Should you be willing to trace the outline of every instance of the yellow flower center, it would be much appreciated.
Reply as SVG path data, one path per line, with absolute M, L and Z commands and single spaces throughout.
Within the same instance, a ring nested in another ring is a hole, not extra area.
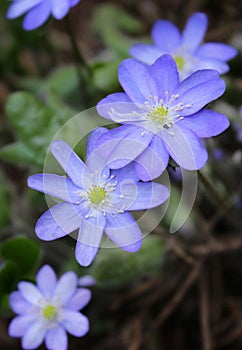
M 99 204 L 105 199 L 106 195 L 106 191 L 103 187 L 97 186 L 93 186 L 89 192 L 88 195 L 90 202 L 97 205 Z
M 56 308 L 52 305 L 48 305 L 44 307 L 42 311 L 43 316 L 48 320 L 51 320 L 55 317 L 56 313 Z
M 174 59 L 176 63 L 178 70 L 182 70 L 184 68 L 185 64 L 185 59 L 181 56 L 174 56 Z
M 154 121 L 158 123 L 165 123 L 167 119 L 168 111 L 164 106 L 160 106 L 156 107 L 149 112 L 150 118 Z

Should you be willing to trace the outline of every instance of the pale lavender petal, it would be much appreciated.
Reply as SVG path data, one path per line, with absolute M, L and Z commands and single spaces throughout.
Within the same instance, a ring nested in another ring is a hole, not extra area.
M 173 159 L 183 168 L 189 170 L 195 170 L 199 169 L 206 163 L 208 155 L 206 150 L 202 144 L 200 140 L 191 130 L 184 128 L 180 126 L 173 125 L 168 131 L 164 130 L 162 136 L 166 147 Z
M 195 55 L 201 58 L 212 58 L 226 61 L 231 59 L 237 55 L 237 50 L 234 48 L 226 44 L 222 43 L 216 43 L 210 42 L 204 44 L 198 48 Z
M 58 281 L 56 285 L 56 287 L 53 294 L 56 299 L 62 304 L 66 303 L 72 296 L 74 293 L 77 287 L 77 283 L 78 281 L 77 277 L 75 273 L 71 271 L 69 271 L 64 274 L 61 277 Z
M 106 223 L 106 219 L 102 213 L 96 213 L 96 216 L 93 216 L 86 219 L 83 219 L 81 225 L 76 246 L 75 253 L 76 259 L 80 265 L 85 266 L 89 266 L 98 252 L 103 233 L 104 228 Z
M 155 136 L 148 147 L 145 149 L 143 153 L 136 158 L 135 162 L 135 166 L 137 174 L 141 180 L 146 181 L 151 180 L 160 176 L 162 172 L 166 169 L 169 159 L 169 155 L 164 145 L 162 140 L 159 136 Z
M 57 326 L 54 328 L 48 329 L 46 334 L 45 341 L 47 349 L 52 350 L 67 350 L 68 348 L 68 338 L 65 330 L 61 326 Z
M 155 61 L 155 63 L 150 67 L 149 72 L 155 81 L 156 83 L 158 94 L 157 96 L 165 102 L 169 95 L 169 99 L 170 98 L 174 90 L 178 85 L 179 81 L 179 75 L 178 73 L 176 64 L 173 58 L 169 55 L 163 55 Z
M 70 299 L 66 302 L 65 307 L 67 309 L 71 309 L 76 311 L 80 310 L 86 306 L 89 302 L 91 298 L 91 291 L 85 288 L 78 288 Z M 85 277 L 87 277 L 86 275 Z M 79 281 L 80 283 L 80 280 Z
M 199 13 L 194 13 L 188 20 L 182 34 L 182 45 L 187 48 L 190 52 L 192 52 L 198 48 L 198 47 L 201 43 L 205 35 L 207 29 L 208 21 L 207 16 L 203 13 L 201 13 L 197 12 Z
M 142 234 L 139 227 L 135 221 L 130 213 L 126 212 L 121 214 L 111 215 L 107 214 L 107 221 L 105 231 L 108 237 L 118 246 L 122 249 L 129 252 L 135 252 L 139 250 L 141 246 L 142 242 Z
M 36 348 L 40 346 L 43 341 L 44 340 L 47 328 L 46 323 L 42 321 L 43 322 L 39 321 L 40 322 L 36 322 L 29 327 L 29 328 L 24 335 L 22 339 L 22 348 L 25 350 L 35 349 Z
M 23 22 L 23 28 L 26 30 L 31 30 L 35 29 L 39 27 L 47 20 L 50 15 L 51 11 L 51 6 L 49 1 L 43 1 L 29 11 L 26 15 Z
M 62 19 L 68 13 L 70 5 L 69 2 L 69 0 L 51 0 L 52 7 L 52 11 L 53 17 L 55 17 L 57 19 Z
M 63 176 L 56 175 L 52 174 L 36 174 L 28 177 L 28 185 L 29 187 L 44 193 L 63 200 L 72 203 L 78 203 L 81 199 L 80 192 L 80 188 L 75 185 L 70 179 Z
M 229 127 L 229 121 L 225 115 L 224 117 L 224 115 L 211 110 L 203 110 L 178 122 L 177 125 L 191 129 L 196 135 L 203 138 L 204 137 L 210 137 L 218 135 L 223 132 L 223 131 Z
M 212 101 L 219 97 L 224 93 L 225 89 L 225 84 L 223 80 L 217 74 L 217 77 L 212 77 L 211 79 L 197 85 L 189 89 L 181 94 L 179 87 L 177 90 L 178 98 L 173 100 L 171 106 L 175 108 L 180 104 L 184 107 L 179 108 L 178 111 L 181 116 L 185 116 L 190 115 L 197 112 L 207 104 Z M 202 71 L 199 72 L 202 73 Z
M 139 127 L 130 125 L 125 125 L 111 130 L 100 139 L 98 150 L 101 156 L 106 159 L 107 163 L 109 167 L 114 169 L 121 168 L 127 165 L 144 151 L 151 141 L 153 137 L 153 133 L 149 131 Z
M 22 337 L 31 326 L 34 322 L 38 322 L 36 316 L 32 314 L 26 314 L 28 315 L 23 315 L 15 317 L 10 323 L 9 325 L 8 332 L 11 337 Z
M 83 204 L 76 205 L 64 202 L 56 205 L 48 210 L 41 216 L 37 222 L 35 230 L 38 237 L 43 240 L 48 241 L 56 239 L 64 236 L 74 231 L 80 227 L 81 219 L 81 215 L 79 211 L 79 207 Z
M 223 74 L 229 71 L 229 65 L 225 62 L 218 59 L 210 58 L 201 58 L 197 64 L 196 68 L 201 70 L 202 69 L 212 69 L 216 70 L 219 74 Z
M 72 7 L 76 5 L 81 1 L 79 0 L 69 0 L 70 6 Z
M 11 308 L 15 313 L 20 314 L 24 314 L 28 312 L 28 311 L 33 305 L 26 300 L 19 291 L 15 291 L 11 293 L 9 297 L 9 301 Z
M 82 161 L 67 143 L 61 140 L 57 140 L 53 142 L 52 143 L 50 147 L 52 153 L 65 172 L 71 179 L 76 185 L 82 187 L 83 185 L 83 178 L 82 176 L 85 165 Z
M 86 156 L 87 160 L 91 154 L 96 151 L 97 143 L 98 139 L 102 136 L 108 132 L 108 129 L 103 127 L 99 127 L 97 128 L 91 132 L 89 137 L 88 140 L 87 151 Z
M 122 168 L 118 169 L 112 169 L 111 174 L 115 176 L 114 180 L 119 182 L 124 180 L 127 179 L 131 179 L 136 182 L 140 180 L 136 172 L 135 165 L 135 164 L 133 161 L 126 166 Z
M 12 19 L 16 18 L 20 16 L 32 8 L 39 4 L 42 0 L 16 0 L 14 1 L 13 1 L 8 10 L 6 16 L 8 19 Z
M 89 287 L 93 286 L 97 284 L 97 281 L 94 277 L 90 275 L 88 275 L 80 277 L 78 282 L 79 286 L 84 287 Z
M 18 288 L 23 297 L 30 303 L 35 305 L 38 306 L 41 302 L 43 299 L 43 297 L 41 293 L 37 287 L 33 284 L 29 282 L 28 282 L 23 281 L 18 284 Z
M 157 58 L 158 59 L 164 53 L 162 50 L 157 47 L 153 45 L 143 43 L 139 43 L 132 46 L 131 47 L 129 51 L 130 55 L 142 62 L 149 65 L 153 64 Z
M 129 211 L 136 210 L 143 210 L 153 208 L 158 206 L 164 202 L 169 198 L 169 192 L 168 188 L 160 184 L 152 182 L 149 182 L 145 183 L 137 183 L 136 185 L 137 191 L 137 195 L 135 199 L 135 200 L 131 206 L 127 208 Z
M 85 335 L 89 330 L 89 322 L 87 318 L 87 317 L 80 313 L 75 311 L 62 309 L 61 316 L 63 319 L 62 323 L 61 321 L 62 326 L 66 329 L 67 332 L 75 336 L 80 337 Z
M 53 269 L 48 265 L 44 265 L 39 271 L 36 276 L 37 285 L 42 294 L 46 297 L 50 296 L 52 295 L 55 288 L 56 287 L 57 279 L 56 275 Z
M 155 44 L 165 53 L 170 53 L 175 50 L 178 46 L 180 46 L 181 41 L 181 37 L 180 33 L 178 29 L 174 24 L 169 21 L 165 20 L 157 20 L 154 25 L 152 29 L 151 35 Z

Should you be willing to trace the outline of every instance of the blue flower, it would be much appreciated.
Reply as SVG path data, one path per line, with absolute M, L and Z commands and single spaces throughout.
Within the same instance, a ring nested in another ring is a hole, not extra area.
M 158 177 L 166 168 L 170 155 L 183 169 L 192 170 L 200 169 L 207 160 L 207 151 L 199 139 L 218 135 L 230 125 L 228 120 L 224 115 L 202 108 L 223 94 L 226 85 L 215 70 L 202 70 L 194 73 L 180 83 L 177 68 L 175 62 L 170 55 L 163 55 L 152 65 L 148 66 L 134 59 L 128 59 L 122 62 L 119 69 L 119 80 L 125 92 L 111 94 L 99 102 L 97 109 L 100 115 L 123 125 L 110 131 L 98 140 L 99 146 L 109 143 L 108 147 L 101 147 L 101 155 L 108 161 L 111 168 L 116 169 L 127 165 L 132 160 L 136 161 L 135 165 L 138 176 L 144 181 Z
M 92 262 L 98 251 L 102 237 L 104 231 L 113 242 L 124 250 L 134 253 L 141 247 L 142 235 L 138 225 L 128 211 L 148 209 L 160 205 L 169 197 L 169 191 L 165 186 L 155 183 L 141 183 L 135 172 L 133 163 L 122 169 L 110 171 L 105 162 L 96 152 L 96 140 L 108 132 L 106 128 L 98 128 L 90 134 L 87 150 L 87 164 L 85 165 L 75 153 L 64 141 L 58 140 L 51 143 L 51 151 L 69 177 L 47 174 L 36 174 L 28 178 L 28 186 L 32 188 L 63 200 L 64 202 L 57 204 L 41 216 L 36 225 L 36 235 L 43 240 L 51 240 L 62 237 L 79 228 L 79 232 L 76 247 L 76 259 L 81 265 L 86 266 Z
M 66 350 L 68 346 L 67 332 L 77 337 L 83 337 L 89 330 L 89 322 L 86 316 L 78 311 L 84 308 L 89 302 L 91 297 L 91 293 L 87 288 L 77 288 L 78 280 L 74 272 L 68 272 L 62 275 L 59 281 L 57 281 L 56 274 L 49 265 L 45 265 L 39 271 L 36 277 L 37 281 L 37 286 L 32 283 L 23 281 L 18 284 L 18 290 L 10 294 L 10 305 L 14 312 L 18 314 L 11 322 L 9 326 L 9 335 L 13 337 L 22 337 L 22 349 L 35 349 L 40 346 L 44 340 L 48 350 Z
M 206 14 L 197 12 L 193 14 L 188 20 L 182 34 L 174 24 L 166 20 L 159 20 L 155 22 L 151 33 L 154 45 L 141 43 L 133 45 L 130 50 L 130 54 L 135 58 L 149 65 L 155 62 L 157 58 L 166 53 L 172 55 L 176 62 L 180 73 L 180 78 L 183 79 L 193 72 L 202 69 L 215 69 L 221 74 L 225 73 L 230 69 L 226 62 L 234 57 L 238 53 L 235 49 L 228 45 L 221 43 L 216 43 L 212 42 L 201 44 L 207 29 L 208 20 Z
M 7 19 L 14 19 L 28 12 L 25 17 L 23 23 L 23 28 L 26 30 L 32 30 L 37 28 L 41 26 L 48 18 L 51 15 L 58 20 L 64 18 L 72 6 L 73 7 L 81 0 L 22 0 L 13 0 L 13 2 L 10 6 L 7 13 Z

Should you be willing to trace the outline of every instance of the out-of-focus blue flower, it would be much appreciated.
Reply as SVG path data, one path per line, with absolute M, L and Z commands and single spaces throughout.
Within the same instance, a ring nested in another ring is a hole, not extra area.
M 13 1 L 8 10 L 7 15 L 7 19 L 14 19 L 26 13 L 27 13 L 24 19 L 23 24 L 23 28 L 26 30 L 32 30 L 37 28 L 41 26 L 48 18 L 51 15 L 58 20 L 64 18 L 70 9 L 72 7 L 76 5 L 80 0 L 13 0 Z
M 115 169 L 127 165 L 131 159 L 136 161 L 136 170 L 139 177 L 144 181 L 158 177 L 166 168 L 170 155 L 183 169 L 192 170 L 201 168 L 207 160 L 207 152 L 199 139 L 218 135 L 229 126 L 229 121 L 224 115 L 204 109 L 205 105 L 222 95 L 226 85 L 215 70 L 202 70 L 194 73 L 180 83 L 177 68 L 175 62 L 170 55 L 163 55 L 152 65 L 148 66 L 134 59 L 128 59 L 121 63 L 119 70 L 119 80 L 126 93 L 114 93 L 101 100 L 97 106 L 98 113 L 102 116 L 124 125 L 111 130 L 98 141 L 99 146 L 109 142 L 109 147 L 101 147 L 101 155 L 106 158 L 111 168 Z
M 37 286 L 32 283 L 23 281 L 18 284 L 18 290 L 10 294 L 10 305 L 14 312 L 18 314 L 11 322 L 9 326 L 9 335 L 13 337 L 22 337 L 22 349 L 35 349 L 40 346 L 44 340 L 48 350 L 66 350 L 68 346 L 67 332 L 77 337 L 83 337 L 89 330 L 89 322 L 86 316 L 78 311 L 83 308 L 89 303 L 91 296 L 91 292 L 85 288 L 78 288 L 78 279 L 74 272 L 67 272 L 57 281 L 56 275 L 54 271 L 49 265 L 45 265 L 39 271 L 36 277 L 37 281 Z
M 87 150 L 87 161 L 85 165 L 71 148 L 63 140 L 54 141 L 51 145 L 51 151 L 69 177 L 47 174 L 36 174 L 28 178 L 28 186 L 32 188 L 63 200 L 64 202 L 57 204 L 41 216 L 36 225 L 36 233 L 39 238 L 47 241 L 62 237 L 79 228 L 79 233 L 76 246 L 76 259 L 81 265 L 86 266 L 92 262 L 98 251 L 102 237 L 104 231 L 115 244 L 124 250 L 134 253 L 141 247 L 142 235 L 139 227 L 129 212 L 131 210 L 142 210 L 158 206 L 169 198 L 169 191 L 165 186 L 155 183 L 141 183 L 135 172 L 133 163 L 122 169 L 110 171 L 105 162 L 96 152 L 96 140 L 108 132 L 106 128 L 98 128 L 90 134 Z
M 235 49 L 228 45 L 222 43 L 212 42 L 202 44 L 203 39 L 207 29 L 208 20 L 206 14 L 197 12 L 193 14 L 188 20 L 182 34 L 174 24 L 166 20 L 160 20 L 156 21 L 152 29 L 151 35 L 154 43 L 154 45 L 142 43 L 133 45 L 130 50 L 130 54 L 137 59 L 149 65 L 153 63 L 157 58 L 166 53 L 172 55 L 177 64 L 181 79 L 198 70 L 203 69 L 215 69 L 221 74 L 225 73 L 230 69 L 226 62 L 234 57 L 238 53 Z

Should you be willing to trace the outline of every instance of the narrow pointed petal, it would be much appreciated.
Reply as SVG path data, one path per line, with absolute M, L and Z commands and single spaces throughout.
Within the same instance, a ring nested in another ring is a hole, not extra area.
M 53 17 L 55 17 L 57 19 L 62 19 L 68 13 L 70 5 L 69 2 L 69 0 L 61 0 L 63 1 L 57 0 L 51 0 L 52 7 L 52 11 Z
M 8 331 L 10 336 L 13 337 L 22 337 L 31 326 L 36 320 L 36 316 L 32 314 L 26 314 L 28 315 L 23 315 L 15 317 L 10 323 L 9 326 Z
M 181 37 L 180 33 L 178 29 L 174 24 L 169 21 L 165 20 L 157 20 L 154 25 L 151 32 L 152 38 L 155 44 L 165 53 L 170 53 L 175 50 L 178 46 L 180 46 L 181 41 Z
M 41 301 L 43 300 L 43 296 L 35 285 L 29 282 L 23 282 L 25 281 L 18 283 L 18 288 L 20 292 L 26 300 L 30 303 L 38 306 Z
M 28 185 L 29 187 L 44 193 L 63 200 L 67 202 L 74 203 L 79 202 L 81 199 L 80 192 L 80 188 L 74 185 L 72 181 L 64 176 L 62 176 L 51 174 L 36 174 L 28 177 Z
M 67 335 L 64 329 L 60 326 L 56 326 L 55 328 L 49 329 L 48 329 L 46 334 L 45 341 L 47 349 L 56 350 L 67 350 L 68 348 L 68 340 Z
M 206 150 L 202 144 L 200 140 L 191 130 L 174 125 L 169 131 L 163 131 L 162 137 L 164 141 L 165 145 L 171 156 L 182 168 L 189 170 L 195 170 L 199 169 L 206 163 L 208 155 Z
M 226 61 L 231 59 L 237 55 L 237 50 L 234 48 L 226 44 L 222 43 L 215 43 L 209 42 L 211 43 L 206 43 L 199 47 L 197 51 L 196 52 L 196 56 L 200 57 L 201 58 L 212 58 Z
M 8 10 L 6 16 L 9 19 L 13 19 L 18 17 L 22 15 L 28 11 L 32 8 L 33 8 L 41 2 L 43 0 L 31 0 L 33 1 L 27 0 L 17 0 L 13 1 Z
M 51 13 L 51 6 L 49 1 L 41 1 L 38 5 L 31 9 L 26 15 L 23 22 L 23 28 L 26 30 L 32 30 L 37 28 L 41 26 L 47 20 Z
M 182 44 L 183 46 L 188 48 L 190 52 L 194 52 L 197 49 L 201 43 L 204 37 L 207 30 L 208 22 L 207 16 L 203 13 L 196 12 L 188 20 L 182 34 Z
M 60 324 L 65 328 L 67 332 L 75 336 L 80 337 L 85 335 L 89 330 L 89 322 L 86 316 L 78 312 L 70 310 L 67 310 L 63 309 L 61 313 L 61 316 L 63 320 Z
M 159 136 L 155 136 L 148 147 L 144 151 L 141 155 L 138 156 L 135 161 L 135 167 L 138 175 L 141 180 L 145 181 L 149 181 L 158 177 L 159 177 L 166 168 L 169 160 L 169 154 L 166 149 L 162 140 Z
M 56 285 L 56 287 L 54 291 L 54 298 L 56 298 L 56 300 L 60 301 L 61 306 L 62 305 L 68 301 L 72 296 L 76 290 L 78 280 L 76 275 L 74 272 L 70 271 L 62 275 L 60 279 L 58 281 Z
M 71 179 L 76 185 L 82 187 L 83 185 L 83 172 L 85 165 L 82 161 L 67 143 L 61 140 L 57 140 L 53 142 L 52 143 L 50 147 L 52 153 L 65 172 Z
M 99 127 L 95 129 L 95 130 L 91 132 L 89 137 L 88 140 L 87 151 L 86 158 L 90 158 L 89 157 L 92 153 L 96 151 L 97 146 L 97 142 L 99 138 L 108 132 L 108 129 L 103 127 Z
M 211 110 L 203 110 L 178 122 L 177 124 L 178 128 L 180 125 L 191 130 L 198 136 L 203 138 L 210 137 L 218 135 L 228 128 L 230 123 L 226 116 L 222 114 L 215 112 Z
M 129 51 L 130 55 L 142 62 L 149 65 L 153 64 L 164 52 L 160 49 L 157 47 L 153 45 L 143 43 L 139 43 L 132 46 L 131 47 Z
M 142 234 L 139 227 L 135 221 L 130 213 L 126 212 L 124 213 L 115 215 L 111 215 L 107 214 L 107 221 L 105 231 L 108 237 L 118 246 L 122 249 L 129 252 L 135 252 L 139 250 L 141 246 L 142 242 Z
M 45 297 L 52 296 L 53 293 L 56 286 L 57 280 L 57 279 L 56 275 L 53 269 L 48 265 L 44 265 L 39 271 L 36 277 L 38 287 L 41 292 Z
M 67 309 L 71 309 L 76 311 L 80 310 L 86 306 L 89 302 L 91 298 L 91 291 L 85 288 L 78 288 L 75 292 L 73 296 L 69 299 L 65 305 L 66 310 Z
M 32 304 L 25 299 L 19 291 L 15 291 L 11 293 L 9 297 L 9 301 L 11 308 L 15 313 L 20 314 L 25 314 L 32 306 Z
M 56 205 L 48 210 L 41 216 L 37 222 L 35 230 L 38 237 L 43 240 L 47 241 L 56 239 L 64 236 L 74 231 L 80 227 L 81 221 L 81 215 L 79 211 L 79 206 L 81 205 L 76 205 L 64 202 Z
M 94 217 L 90 217 L 86 219 L 83 219 L 79 233 L 78 240 L 76 244 L 76 248 L 75 253 L 76 259 L 81 266 L 87 266 L 91 264 L 99 249 L 100 243 L 102 238 L 103 232 L 106 222 L 105 216 L 101 213 Z
M 43 341 L 45 337 L 46 331 L 47 328 L 45 323 L 40 321 L 38 322 L 36 322 L 27 330 L 22 339 L 22 345 L 23 349 L 35 349 L 39 347 Z

